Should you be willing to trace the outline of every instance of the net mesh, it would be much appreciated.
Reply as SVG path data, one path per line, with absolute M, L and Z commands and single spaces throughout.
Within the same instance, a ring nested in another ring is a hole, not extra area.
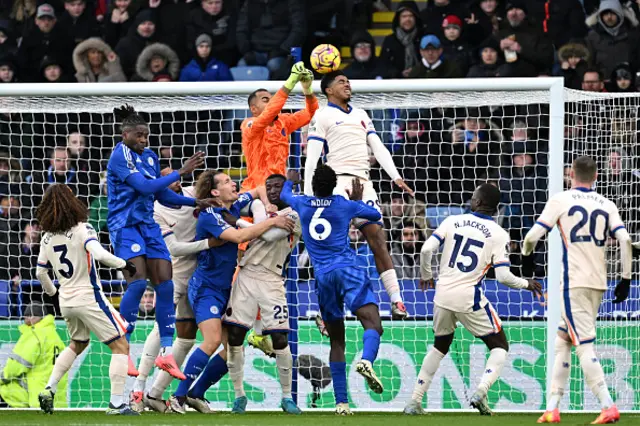
M 347 368 L 351 405 L 363 409 L 402 409 L 410 396 L 424 355 L 434 338 L 431 329 L 433 293 L 418 289 L 420 246 L 446 216 L 465 212 L 475 185 L 491 180 L 501 188 L 503 197 L 498 221 L 512 235 L 511 270 L 519 276 L 546 278 L 546 242 L 539 244 L 534 262 L 522 262 L 519 244 L 548 199 L 549 91 L 431 92 L 357 93 L 352 104 L 367 110 L 406 182 L 417 191 L 415 200 L 397 191 L 372 156 L 372 177 L 382 205 L 389 247 L 402 287 L 404 300 L 411 317 L 408 321 L 390 321 L 390 303 L 377 273 L 371 251 L 358 231 L 350 232 L 351 245 L 358 253 L 362 268 L 368 268 L 378 297 L 385 330 L 375 367 L 386 389 L 380 396 L 370 392 L 354 368 L 362 350 L 362 329 L 350 314 L 347 323 Z M 150 124 L 150 143 L 161 159 L 161 166 L 177 167 L 197 150 L 207 152 L 206 167 L 223 169 L 239 182 L 245 175 L 239 126 L 248 113 L 245 103 L 249 90 L 243 95 L 123 97 L 5 97 L 0 99 L 0 239 L 0 275 L 0 334 L 0 366 L 21 336 L 18 329 L 24 308 L 31 302 L 53 304 L 34 279 L 39 238 L 38 229 L 32 218 L 44 188 L 52 181 L 68 183 L 90 207 L 91 221 L 105 246 L 110 245 L 106 224 L 106 190 L 104 170 L 113 146 L 120 140 L 111 110 L 127 102 L 143 113 Z M 631 233 L 636 236 L 638 225 L 636 217 L 636 128 L 638 97 L 615 98 L 567 91 L 565 125 L 566 163 L 582 152 L 598 157 L 604 172 L 616 148 L 624 178 L 598 179 L 603 192 L 617 202 Z M 501 378 L 489 393 L 490 406 L 497 409 L 532 410 L 544 408 L 545 396 L 547 329 L 544 304 L 534 300 L 530 294 L 497 285 L 490 270 L 483 288 L 502 319 L 510 344 L 510 355 Z M 300 407 L 333 408 L 334 402 L 328 365 L 329 342 L 319 334 L 314 321 L 318 309 L 308 257 L 301 242 L 292 255 L 288 284 L 298 369 L 294 375 Z M 628 304 L 613 307 L 608 292 L 602 308 L 597 347 L 619 408 L 640 409 L 635 390 L 640 388 L 640 355 L 637 320 L 639 294 L 634 291 Z M 454 344 L 435 377 L 424 402 L 429 409 L 465 409 L 482 374 L 488 352 L 483 343 L 459 327 Z M 109 349 L 94 340 L 70 371 L 67 400 L 70 407 L 107 407 L 109 398 Z M 277 408 L 280 394 L 275 363 L 251 348 L 246 349 L 245 384 L 251 408 Z M 567 403 L 570 409 L 596 408 L 575 361 Z M 139 321 L 131 340 L 133 358 L 137 360 L 153 321 L 153 298 L 139 310 L 145 321 Z M 228 407 L 235 397 L 231 383 L 226 377 L 205 395 L 215 408 Z M 118 275 L 102 267 L 100 275 L 105 293 L 116 307 L 125 288 Z M 298 133 L 291 137 L 290 168 L 304 166 L 305 136 Z M 616 277 L 618 252 L 611 244 L 609 256 L 611 279 Z M 294 95 L 286 106 L 296 110 L 304 105 L 302 96 Z M 65 344 L 68 340 L 65 324 L 59 317 L 56 326 Z M 434 257 L 434 272 L 440 258 Z M 58 306 L 49 309 L 59 315 Z

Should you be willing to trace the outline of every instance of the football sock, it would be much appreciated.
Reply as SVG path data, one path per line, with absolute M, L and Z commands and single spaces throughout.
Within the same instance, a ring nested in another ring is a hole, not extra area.
M 417 382 L 414 388 L 412 395 L 413 400 L 421 403 L 425 392 L 428 390 L 434 376 L 441 362 L 445 355 L 441 353 L 437 348 L 432 347 L 423 360 L 421 368 L 419 372 Z
M 552 375 L 551 390 L 547 404 L 546 411 L 552 411 L 559 407 L 571 369 L 571 352 L 572 344 L 556 335 L 555 342 L 555 357 Z
M 330 368 L 332 376 L 333 385 L 335 401 L 336 404 L 343 403 L 348 403 L 347 385 L 346 370 L 346 362 L 330 362 Z
M 172 280 L 168 280 L 159 284 L 155 287 L 156 295 L 156 308 L 155 312 L 158 325 L 161 345 L 163 349 L 163 356 L 169 355 L 166 348 L 172 346 L 175 327 L 175 308 L 173 302 L 174 285 Z
M 128 284 L 125 292 L 121 300 L 119 309 L 122 316 L 127 322 L 129 325 L 126 336 L 127 340 L 129 341 L 136 322 L 141 299 L 146 289 L 147 284 L 147 280 L 137 280 Z
M 276 349 L 274 350 L 276 357 L 276 363 L 278 371 L 279 379 L 282 391 L 282 398 L 292 398 L 292 368 L 293 364 L 292 355 L 288 345 L 285 349 Z
M 245 395 L 243 380 L 244 374 L 244 346 L 229 346 L 227 354 L 227 365 L 230 377 L 234 387 L 236 399 Z
M 53 369 L 46 387 L 50 388 L 54 394 L 57 390 L 57 386 L 62 377 L 69 371 L 73 364 L 77 356 L 77 355 L 70 347 L 66 347 L 60 354 L 55 361 Z M 124 363 L 128 366 L 128 361 Z
M 217 354 L 210 358 L 205 368 L 202 373 L 194 382 L 188 392 L 188 396 L 196 398 L 204 398 L 204 395 L 209 388 L 217 383 L 220 379 L 226 375 L 229 370 L 228 369 L 226 360 Z
M 140 392 L 144 391 L 146 385 L 146 381 L 154 365 L 154 361 L 158 355 L 160 348 L 160 339 L 157 324 L 156 322 L 151 332 L 147 337 L 144 344 L 141 358 L 138 369 L 139 374 L 135 381 L 133 389 L 134 392 Z
M 110 402 L 113 407 L 121 407 L 125 402 L 125 386 L 127 377 L 128 365 L 128 355 L 124 354 L 112 354 L 109 369 L 109 376 L 111 384 L 111 391 Z
M 363 338 L 363 350 L 362 359 L 370 361 L 373 365 L 373 363 L 377 357 L 380 342 L 380 336 L 378 332 L 374 329 L 368 329 L 364 331 Z
M 194 381 L 201 373 L 209 360 L 209 356 L 198 346 L 192 353 L 188 359 L 183 371 L 186 377 L 186 379 L 180 382 L 174 395 L 178 397 L 185 397 L 187 394 L 189 389 Z M 156 396 L 150 395 L 154 397 Z
M 495 348 L 490 351 L 490 355 L 486 363 L 486 366 L 480 382 L 477 388 L 476 393 L 483 397 L 485 397 L 490 388 L 499 377 L 507 357 L 508 352 L 502 348 Z
M 598 399 L 603 409 L 609 408 L 614 404 L 610 394 L 604 378 L 604 373 L 600 363 L 595 353 L 593 343 L 588 343 L 577 346 L 576 350 L 585 378 L 587 384 Z

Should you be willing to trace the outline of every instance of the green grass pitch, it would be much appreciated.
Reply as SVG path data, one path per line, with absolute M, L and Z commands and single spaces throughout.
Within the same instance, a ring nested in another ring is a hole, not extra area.
M 85 425 L 144 425 L 163 426 L 167 425 L 210 426 L 292 426 L 302 425 L 309 426 L 348 426 L 352 425 L 381 426 L 397 425 L 408 426 L 455 426 L 459 425 L 490 426 L 535 425 L 539 414 L 525 414 L 499 413 L 492 417 L 482 417 L 474 413 L 434 413 L 423 416 L 405 416 L 399 413 L 374 413 L 360 412 L 348 417 L 339 417 L 330 412 L 322 413 L 305 413 L 300 416 L 292 416 L 281 413 L 254 412 L 243 415 L 234 415 L 227 413 L 208 414 L 190 413 L 183 416 L 175 414 L 169 415 L 146 412 L 138 417 L 108 416 L 98 411 L 57 412 L 51 416 L 34 411 L 1 411 L 0 416 L 0 424 L 13 426 L 20 425 L 62 425 L 66 426 Z M 597 414 L 562 414 L 562 425 L 587 425 L 596 418 Z M 640 425 L 640 414 L 622 414 L 620 425 Z

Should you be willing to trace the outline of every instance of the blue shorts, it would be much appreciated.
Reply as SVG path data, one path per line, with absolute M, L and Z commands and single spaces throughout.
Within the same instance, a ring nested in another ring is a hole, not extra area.
M 371 283 L 366 269 L 353 266 L 339 268 L 325 273 L 316 273 L 316 292 L 322 316 L 325 321 L 330 322 L 344 319 L 344 305 L 353 313 L 361 307 L 370 304 L 377 304 L 378 300 L 373 292 Z
M 145 256 L 149 259 L 163 259 L 171 262 L 170 253 L 163 238 L 159 225 L 157 223 L 149 224 L 142 223 L 133 226 L 121 228 L 110 233 L 111 244 L 113 245 L 115 255 L 126 260 L 140 256 Z
M 192 277 L 189 283 L 189 287 L 188 296 L 194 313 L 196 324 L 203 322 L 210 319 L 220 319 L 225 313 L 230 296 L 231 288 L 223 289 L 205 286 L 198 286 L 197 277 Z

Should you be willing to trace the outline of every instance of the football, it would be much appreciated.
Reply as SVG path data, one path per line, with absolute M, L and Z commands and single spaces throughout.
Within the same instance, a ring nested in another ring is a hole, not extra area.
M 341 63 L 341 58 L 339 49 L 330 44 L 321 44 L 314 48 L 310 57 L 310 62 L 313 69 L 320 74 L 325 74 L 338 69 Z

